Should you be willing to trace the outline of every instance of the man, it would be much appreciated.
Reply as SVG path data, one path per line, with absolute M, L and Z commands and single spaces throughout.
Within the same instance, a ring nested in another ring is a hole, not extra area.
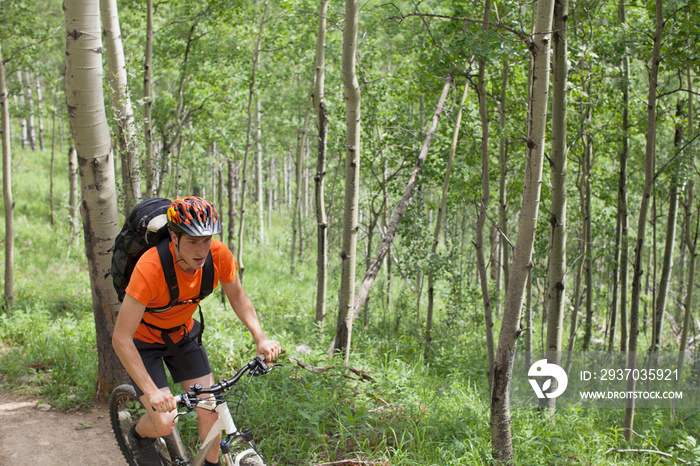
M 221 222 L 214 207 L 206 200 L 192 196 L 174 200 L 167 211 L 170 234 L 169 248 L 174 265 L 179 291 L 179 302 L 170 309 L 160 310 L 170 304 L 170 293 L 157 247 L 151 248 L 140 258 L 130 278 L 124 299 L 116 321 L 112 342 L 117 355 L 136 385 L 136 390 L 149 415 L 143 416 L 130 432 L 130 439 L 135 447 L 139 466 L 162 465 L 154 446 L 154 439 L 167 435 L 174 429 L 176 401 L 169 389 L 163 363 L 167 365 L 173 380 L 187 390 L 196 383 L 209 388 L 215 382 L 205 349 L 201 343 L 201 324 L 192 318 L 197 309 L 204 268 L 210 254 L 214 272 L 214 289 L 219 282 L 239 320 L 247 327 L 254 339 L 258 354 L 264 355 L 269 363 L 281 353 L 281 344 L 268 338 L 263 331 L 253 305 L 243 288 L 237 273 L 238 265 L 228 248 L 212 236 L 222 232 Z M 198 409 L 199 435 L 204 438 L 218 417 Z M 218 446 L 209 452 L 205 466 L 218 465 Z

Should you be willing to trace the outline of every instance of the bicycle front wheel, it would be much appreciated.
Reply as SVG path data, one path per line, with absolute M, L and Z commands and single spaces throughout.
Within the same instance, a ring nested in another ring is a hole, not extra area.
M 262 457 L 253 449 L 251 448 L 241 452 L 237 454 L 234 461 L 230 464 L 234 466 L 266 466 L 266 464 Z M 229 459 L 230 462 L 230 456 Z
M 109 404 L 110 422 L 118 444 L 123 455 L 129 466 L 139 466 L 135 459 L 135 453 L 129 438 L 130 429 L 137 424 L 139 420 L 143 415 L 147 415 L 146 410 L 137 396 L 134 387 L 128 384 L 123 384 L 114 389 L 110 397 Z M 155 442 L 156 449 L 164 465 L 187 464 L 185 463 L 171 462 L 169 454 L 164 440 L 160 438 Z

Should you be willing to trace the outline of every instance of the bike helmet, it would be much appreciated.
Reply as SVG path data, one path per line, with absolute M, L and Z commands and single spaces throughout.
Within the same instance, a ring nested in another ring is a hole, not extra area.
M 209 201 L 195 196 L 188 196 L 173 201 L 167 211 L 168 224 L 171 230 L 177 234 L 182 233 L 195 237 L 209 236 L 220 234 L 222 230 L 217 211 Z

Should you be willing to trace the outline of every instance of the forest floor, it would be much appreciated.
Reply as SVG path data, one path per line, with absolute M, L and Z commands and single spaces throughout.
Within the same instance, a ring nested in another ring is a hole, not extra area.
M 60 412 L 40 403 L 36 398 L 22 398 L 4 391 L 0 382 L 0 465 L 7 466 L 33 465 L 40 466 L 49 465 L 122 466 L 126 464 L 122 457 L 111 430 L 106 406 L 94 406 L 88 411 L 78 410 L 66 412 Z

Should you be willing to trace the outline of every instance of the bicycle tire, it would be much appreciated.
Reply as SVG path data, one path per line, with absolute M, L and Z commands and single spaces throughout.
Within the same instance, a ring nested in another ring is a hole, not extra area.
M 132 426 L 136 424 L 142 416 L 146 414 L 146 410 L 137 396 L 134 387 L 129 384 L 123 384 L 114 389 L 110 397 L 109 406 L 110 422 L 119 447 L 123 455 L 129 466 L 139 466 L 135 459 L 134 453 L 128 439 L 129 432 Z M 168 466 L 172 465 L 164 439 L 157 439 L 156 444 L 156 449 L 164 465 Z
M 236 458 L 237 462 L 233 463 L 240 466 L 266 466 L 267 464 L 264 460 L 256 451 L 252 449 L 248 449 L 238 454 Z

